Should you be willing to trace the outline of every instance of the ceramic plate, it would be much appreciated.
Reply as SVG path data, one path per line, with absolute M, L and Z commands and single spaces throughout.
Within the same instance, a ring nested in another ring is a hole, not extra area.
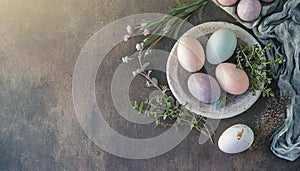
M 233 117 L 238 115 L 242 113 L 248 109 L 256 102 L 260 95 L 262 91 L 257 91 L 255 97 L 250 90 L 243 94 L 238 96 L 228 95 L 227 100 L 225 106 L 218 109 L 215 109 L 214 105 L 202 103 L 195 99 L 190 93 L 187 87 L 187 82 L 188 78 L 191 74 L 183 69 L 178 62 L 177 51 L 178 41 L 172 49 L 167 62 L 166 71 L 168 83 L 173 94 L 178 101 L 182 104 L 188 104 L 187 107 L 188 109 L 197 114 L 208 118 L 217 119 L 221 119 Z M 253 36 L 246 31 L 240 27 L 230 23 L 222 22 L 207 22 L 194 27 L 185 33 L 183 36 L 191 36 L 197 38 L 201 43 L 205 50 L 206 43 L 210 35 L 214 32 L 220 29 L 225 28 L 230 29 L 235 32 L 239 43 L 249 46 L 255 44 L 259 44 Z M 215 66 L 211 65 L 206 62 L 204 66 L 206 72 L 214 77 L 214 72 Z

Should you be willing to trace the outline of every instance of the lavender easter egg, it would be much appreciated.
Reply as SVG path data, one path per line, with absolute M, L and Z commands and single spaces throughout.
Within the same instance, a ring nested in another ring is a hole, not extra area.
M 211 76 L 207 74 L 203 73 L 195 73 L 191 75 L 188 80 L 188 88 L 191 94 L 198 100 L 205 103 L 212 103 L 218 100 L 220 96 L 221 92 L 220 87 L 216 80 Z
M 258 0 L 242 0 L 238 3 L 237 10 L 237 14 L 241 20 L 248 22 L 250 22 L 256 20 L 260 15 L 262 8 L 261 2 Z

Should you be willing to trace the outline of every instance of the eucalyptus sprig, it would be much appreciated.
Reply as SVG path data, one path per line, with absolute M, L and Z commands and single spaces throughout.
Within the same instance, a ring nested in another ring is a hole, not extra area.
M 281 64 L 285 61 L 283 57 L 276 59 L 271 60 L 267 60 L 265 56 L 265 51 L 270 49 L 273 45 L 271 43 L 261 48 L 256 44 L 249 47 L 245 46 L 239 46 L 236 51 L 237 64 L 237 68 L 242 69 L 246 72 L 249 78 L 250 83 L 250 87 L 253 95 L 256 95 L 256 90 L 259 90 L 263 92 L 263 96 L 266 97 L 264 96 L 270 97 L 268 96 L 274 97 L 274 93 L 270 87 L 269 87 L 272 81 L 272 76 L 273 74 L 269 66 L 275 64 Z M 264 86 L 261 85 L 264 83 Z
M 191 129 L 195 129 L 201 133 L 209 137 L 213 142 L 211 132 L 211 127 L 204 117 L 195 114 L 189 111 L 185 107 L 189 104 L 182 105 L 176 100 L 171 96 L 165 96 L 161 94 L 145 100 L 139 103 L 135 100 L 133 108 L 139 111 L 139 113 L 149 115 L 147 116 L 158 118 L 155 122 L 155 127 L 160 125 L 166 127 L 171 126 L 175 126 L 177 130 L 179 126 L 187 125 Z M 173 123 L 166 122 L 167 120 L 172 121 L 177 121 Z M 169 88 L 165 87 L 167 91 L 167 89 Z
M 139 113 L 147 115 L 151 117 L 157 118 L 155 122 L 155 127 L 161 125 L 166 127 L 169 126 L 175 126 L 177 129 L 179 126 L 188 125 L 191 129 L 195 128 L 198 131 L 204 135 L 208 136 L 212 140 L 212 127 L 206 120 L 206 118 L 195 114 L 186 109 L 188 104 L 183 105 L 178 102 L 173 96 L 166 93 L 171 90 L 166 85 L 159 85 L 159 82 L 157 78 L 151 76 L 152 71 L 146 68 L 151 64 L 147 62 L 143 62 L 144 56 L 145 55 L 140 48 L 137 58 L 139 62 L 139 68 L 132 72 L 134 76 L 139 75 L 143 76 L 146 79 L 145 86 L 149 88 L 153 87 L 160 91 L 160 94 L 145 100 L 141 102 L 134 101 L 133 108 L 139 111 Z M 167 120 L 172 121 L 176 121 L 175 123 L 171 124 L 167 122 Z M 131 59 L 136 59 L 135 57 Z M 129 61 L 127 59 L 126 63 Z
M 201 133 L 208 136 L 212 140 L 211 133 L 212 128 L 206 120 L 207 119 L 191 112 L 186 109 L 186 105 L 182 105 L 168 93 L 169 89 L 168 86 L 160 85 L 158 79 L 151 76 L 151 71 L 146 68 L 151 64 L 144 61 L 146 54 L 164 37 L 170 37 L 176 39 L 180 36 L 179 34 L 180 30 L 184 24 L 191 16 L 195 11 L 199 10 L 199 16 L 201 16 L 204 7 L 209 0 L 194 0 L 183 4 L 180 0 L 176 0 L 177 6 L 173 8 L 165 15 L 156 19 L 148 21 L 143 21 L 135 26 L 126 26 L 127 33 L 124 37 L 124 41 L 128 41 L 133 36 L 143 34 L 145 37 L 141 43 L 136 43 L 136 49 L 138 52 L 138 57 L 130 57 L 126 56 L 121 58 L 124 63 L 129 63 L 129 61 L 137 59 L 139 62 L 139 68 L 132 72 L 134 76 L 139 75 L 143 76 L 146 80 L 145 87 L 153 87 L 160 91 L 160 94 L 140 102 L 135 101 L 133 108 L 139 111 L 139 113 L 157 118 L 155 122 L 155 127 L 160 125 L 165 126 L 174 126 L 177 128 L 181 125 L 187 125 L 192 129 L 194 128 Z M 168 121 L 177 121 L 171 125 Z M 143 53 L 145 49 L 147 53 Z

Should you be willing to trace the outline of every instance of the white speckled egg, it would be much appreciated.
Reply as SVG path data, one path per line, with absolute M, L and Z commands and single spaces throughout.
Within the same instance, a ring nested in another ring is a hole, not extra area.
M 195 73 L 191 75 L 188 80 L 188 88 L 192 95 L 197 99 L 202 102 L 207 103 L 212 103 L 218 100 L 220 96 L 221 92 L 220 88 L 216 80 L 211 76 L 207 74 L 201 73 Z
M 215 74 L 219 84 L 223 90 L 231 94 L 237 95 L 245 93 L 248 90 L 249 86 L 249 80 L 248 76 L 244 70 L 236 68 L 236 65 L 231 63 L 220 63 L 216 68 Z
M 208 62 L 215 65 L 225 61 L 230 58 L 233 54 L 235 50 L 237 43 L 237 39 L 236 34 L 232 31 L 228 29 L 221 29 L 219 30 L 218 30 L 211 35 L 207 43 L 206 50 L 206 54 Z
M 221 5 L 226 6 L 231 6 L 237 3 L 238 0 L 217 0 Z
M 178 60 L 181 66 L 186 70 L 190 72 L 195 72 L 199 70 L 203 67 L 205 60 L 205 56 L 203 47 L 197 39 L 193 37 L 189 37 L 185 36 L 187 37 L 183 37 L 179 40 L 177 50 Z
M 254 140 L 254 134 L 250 127 L 246 126 L 248 125 L 241 124 L 237 124 L 237 125 L 232 126 L 225 130 L 221 135 L 218 141 L 218 145 L 220 150 L 226 153 L 233 154 L 242 152 L 248 149 L 252 144 Z

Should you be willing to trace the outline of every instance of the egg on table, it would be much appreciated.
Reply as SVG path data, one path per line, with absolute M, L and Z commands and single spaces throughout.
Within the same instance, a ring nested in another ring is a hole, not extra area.
M 249 79 L 245 71 L 241 69 L 236 68 L 236 65 L 231 63 L 222 63 L 217 66 L 215 71 L 216 79 L 217 79 L 220 86 L 224 91 L 234 95 L 237 95 L 245 93 L 248 90 L 249 86 Z
M 218 141 L 218 146 L 221 151 L 231 154 L 238 153 L 242 152 L 248 149 L 252 144 L 254 140 L 254 134 L 250 127 L 246 126 L 248 125 L 240 124 L 236 124 L 238 125 L 234 125 L 225 130 L 221 135 Z
M 188 80 L 188 88 L 191 94 L 198 100 L 205 103 L 211 103 L 215 102 L 219 99 L 221 92 L 220 87 L 215 78 L 207 74 L 203 73 L 195 73 L 191 75 Z
M 212 34 L 208 40 L 206 47 L 206 53 L 207 61 L 210 63 L 215 65 L 223 62 L 230 58 L 233 54 L 235 50 L 237 43 L 237 39 L 236 34 L 232 31 L 228 29 L 219 29 Z
M 203 66 L 205 62 L 205 57 L 204 50 L 202 46 L 198 40 L 196 38 L 192 37 L 184 36 L 186 37 L 183 37 L 179 40 L 177 50 L 178 61 L 182 67 L 186 70 L 190 72 L 195 72 L 201 69 Z

